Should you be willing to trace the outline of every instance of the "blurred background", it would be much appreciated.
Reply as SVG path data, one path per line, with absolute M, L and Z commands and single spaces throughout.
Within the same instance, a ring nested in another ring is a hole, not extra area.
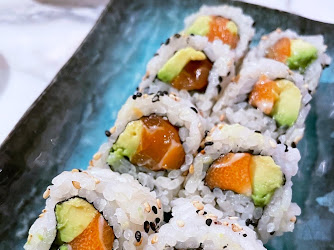
M 0 7 L 0 94 L 0 144 L 2 143 L 18 121 L 49 84 L 56 74 L 67 61 L 80 45 L 93 26 L 109 0 L 0 0 Z M 330 0 L 243 0 L 247 2 L 252 3 L 297 14 L 311 19 L 334 24 L 334 16 L 331 12 L 334 8 L 334 1 Z

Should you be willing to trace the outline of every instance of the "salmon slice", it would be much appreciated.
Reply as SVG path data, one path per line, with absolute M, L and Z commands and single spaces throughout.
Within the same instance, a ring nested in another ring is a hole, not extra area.
M 180 73 L 171 83 L 172 86 L 177 89 L 204 91 L 206 88 L 208 84 L 208 79 L 209 73 L 213 65 L 211 61 L 207 59 L 199 61 L 191 61 L 184 67 Z
M 132 156 L 131 161 L 134 164 L 138 166 L 143 166 L 155 171 L 167 169 L 179 169 L 184 162 L 185 158 L 185 153 L 178 134 L 178 128 L 169 123 L 169 121 L 163 119 L 163 118 L 156 115 L 151 115 L 148 117 L 142 117 L 141 120 L 144 125 L 141 141 L 137 149 L 136 153 Z
M 261 75 L 259 81 L 255 84 L 253 89 L 249 96 L 249 104 L 259 109 L 264 113 L 268 115 L 270 114 L 274 106 L 275 101 L 277 101 L 279 97 L 279 88 L 276 82 L 269 79 L 264 75 Z
M 74 239 L 69 244 L 73 250 L 111 250 L 113 247 L 114 238 L 115 238 L 113 230 L 108 224 L 101 214 L 98 213 L 92 221 L 83 232 Z
M 209 41 L 212 42 L 217 39 L 221 39 L 224 44 L 228 44 L 233 49 L 235 49 L 238 43 L 239 39 L 239 35 L 236 33 L 232 33 L 228 28 L 228 23 L 231 21 L 227 19 L 219 16 L 212 16 L 212 19 L 210 23 L 210 27 L 209 32 L 207 35 Z
M 210 167 L 207 172 L 205 180 L 207 186 L 212 189 L 215 188 L 219 188 L 223 190 L 231 190 L 237 193 L 242 194 L 247 196 L 251 196 L 252 192 L 252 188 L 251 181 L 250 172 L 249 168 L 251 159 L 251 154 L 247 153 L 228 153 L 228 154 L 217 159 Z
M 287 59 L 291 56 L 291 42 L 289 38 L 282 38 L 276 42 L 272 47 L 268 49 L 266 57 L 272 59 L 279 61 L 283 63 L 286 63 Z

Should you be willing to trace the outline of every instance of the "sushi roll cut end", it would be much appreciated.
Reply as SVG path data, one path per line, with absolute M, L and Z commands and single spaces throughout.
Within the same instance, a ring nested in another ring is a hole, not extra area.
M 272 47 L 268 49 L 266 57 L 272 59 L 279 61 L 286 64 L 290 69 L 294 70 L 298 70 L 304 72 L 307 67 L 315 60 L 317 59 L 317 48 L 311 44 L 300 39 L 290 39 L 285 37 L 278 40 Z
M 93 248 L 100 249 L 112 249 L 115 236 L 112 228 L 108 224 L 102 215 L 96 210 L 92 204 L 81 198 L 75 197 L 60 203 L 56 205 L 55 212 L 57 223 L 57 237 L 55 242 L 62 250 L 69 249 L 89 249 Z
M 171 84 L 175 88 L 179 90 L 195 90 L 200 91 L 204 90 L 208 84 L 208 76 L 213 64 L 202 51 L 198 51 L 190 47 L 187 47 L 176 52 L 164 65 L 159 71 L 157 76 L 160 80 Z
M 232 49 L 236 48 L 240 38 L 238 32 L 238 27 L 235 22 L 226 18 L 219 16 L 199 16 L 194 22 L 185 32 L 187 34 L 191 34 L 203 36 L 207 36 L 209 41 L 212 42 L 217 39 L 222 41 L 225 44 L 229 45 Z
M 302 97 L 300 90 L 296 87 L 294 83 L 288 80 L 272 80 L 268 79 L 265 75 L 261 75 L 259 81 L 255 84 L 253 89 L 249 96 L 249 103 L 253 106 L 258 108 L 264 113 L 273 117 L 277 122 L 281 126 L 292 126 L 295 122 L 297 120 L 301 105 L 301 101 Z
M 107 163 L 117 168 L 117 163 L 121 158 L 126 157 L 130 160 L 131 163 L 137 166 L 142 166 L 155 171 L 175 169 L 179 169 L 185 161 L 185 153 L 180 140 L 177 127 L 173 126 L 170 122 L 162 117 L 153 114 L 151 115 L 129 123 L 128 124 L 123 132 L 118 138 L 111 150 Z
M 247 153 L 227 153 L 229 154 L 219 157 L 210 167 L 206 175 L 205 182 L 211 189 L 215 188 L 219 188 L 223 190 L 231 190 L 237 193 L 252 197 L 254 204 L 262 207 L 268 204 L 276 189 L 282 186 L 283 182 L 283 174 L 280 168 L 273 160 L 270 156 L 258 156 Z

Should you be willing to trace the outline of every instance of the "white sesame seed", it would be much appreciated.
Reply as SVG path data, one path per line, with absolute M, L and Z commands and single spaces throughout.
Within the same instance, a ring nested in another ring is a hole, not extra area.
M 189 168 L 189 173 L 192 174 L 194 173 L 194 166 L 192 163 Z
M 151 241 L 152 244 L 154 244 L 158 242 L 158 236 L 156 235 L 154 235 Z
M 155 200 L 157 201 L 157 205 L 160 210 L 162 207 L 162 205 L 160 199 Z
M 96 152 L 98 153 L 94 154 L 93 159 L 95 160 L 99 160 L 101 158 L 102 154 L 100 152 Z
M 239 232 L 243 230 L 243 228 L 241 226 L 236 223 L 234 224 L 232 224 L 232 230 L 235 232 Z
M 184 227 L 185 223 L 183 222 L 185 221 L 179 220 L 178 219 L 177 224 L 179 227 Z
M 292 216 L 294 217 L 290 218 L 291 223 L 292 222 L 296 222 L 296 218 L 297 220 L 296 216 Z
M 71 171 L 72 173 L 77 172 L 79 172 L 79 170 L 77 169 L 72 169 Z
M 116 130 L 116 126 L 113 127 L 109 129 L 111 130 L 109 130 L 112 135 Z
M 50 189 L 48 187 L 45 192 L 43 194 L 43 198 L 46 199 L 49 197 L 50 193 Z
M 145 211 L 149 213 L 151 211 L 151 207 L 148 202 L 145 202 L 144 205 L 145 207 Z
M 203 202 L 202 204 L 200 201 L 193 201 L 193 204 L 195 208 L 199 210 L 203 210 L 204 208 Z
M 80 189 L 81 188 L 80 183 L 76 181 L 72 181 L 72 185 L 77 189 Z

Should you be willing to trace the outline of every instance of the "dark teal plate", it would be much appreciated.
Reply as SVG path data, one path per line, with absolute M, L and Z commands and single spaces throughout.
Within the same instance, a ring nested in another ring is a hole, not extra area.
M 147 62 L 166 38 L 182 29 L 184 17 L 198 10 L 204 1 L 194 0 L 190 1 L 168 0 L 163 1 L 143 0 L 121 0 L 110 4 L 93 30 L 75 54 L 63 68 L 44 92 L 24 116 L 1 147 L 0 154 L 0 249 L 21 249 L 25 241 L 29 227 L 44 207 L 43 192 L 54 176 L 66 169 L 85 168 L 93 154 L 106 139 L 103 132 L 112 126 L 118 111 L 129 95 L 133 93 L 145 70 Z M 325 249 L 334 248 L 334 194 L 321 198 L 334 190 L 333 154 L 334 150 L 334 78 L 333 65 L 324 71 L 319 88 L 312 102 L 312 109 L 307 121 L 306 135 L 297 147 L 301 150 L 302 158 L 298 175 L 294 179 L 294 200 L 302 207 L 302 214 L 298 219 L 295 231 L 273 240 L 266 245 L 272 249 Z M 334 58 L 334 46 L 333 25 L 316 22 L 290 14 L 246 4 L 233 2 L 232 4 L 242 7 L 244 11 L 255 19 L 257 31 L 253 45 L 257 43 L 260 36 L 279 27 L 283 29 L 290 28 L 301 34 L 323 34 L 328 45 L 328 53 Z M 206 4 L 223 4 L 224 1 L 205 1 Z

